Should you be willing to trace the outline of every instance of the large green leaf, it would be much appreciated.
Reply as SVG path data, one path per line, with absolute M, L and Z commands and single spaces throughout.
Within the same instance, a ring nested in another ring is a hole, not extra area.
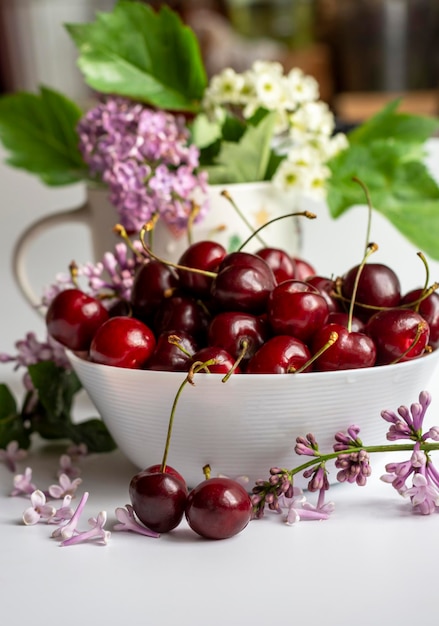
M 67 24 L 66 28 L 77 45 L 79 52 L 78 64 L 88 84 L 99 92 L 116 94 L 146 102 L 160 108 L 174 110 L 197 111 L 207 83 L 207 79 L 197 39 L 191 29 L 184 25 L 177 14 L 164 5 L 158 13 L 143 3 L 120 0 L 110 13 L 97 13 L 95 22 L 80 24 Z
M 413 144 L 388 138 L 372 140 L 365 144 L 353 144 L 330 163 L 332 174 L 328 184 L 328 203 L 332 217 L 338 217 L 354 205 L 364 204 L 366 200 L 363 188 L 352 179 L 356 176 L 367 186 L 374 209 L 382 214 L 411 242 L 434 259 L 439 259 L 439 186 L 430 174 L 422 161 L 409 159 L 407 155 L 411 153 Z
M 18 412 L 15 399 L 7 385 L 0 383 L 0 448 L 6 448 L 11 441 L 17 441 L 21 448 L 28 448 L 30 444 L 30 433 L 25 427 L 21 416 Z
M 269 113 L 256 126 L 250 125 L 239 141 L 223 142 L 219 153 L 215 160 L 214 165 L 205 168 L 209 175 L 209 183 L 214 184 L 260 181 L 265 180 L 271 153 L 271 142 L 275 121 L 275 113 Z
M 5 95 L 0 100 L 0 139 L 9 153 L 6 161 L 12 166 L 26 170 L 39 176 L 47 185 L 61 185 L 74 183 L 82 179 L 84 164 L 78 148 L 78 139 L 76 127 L 82 113 L 79 107 L 60 93 L 46 87 L 41 87 L 39 94 L 23 92 Z

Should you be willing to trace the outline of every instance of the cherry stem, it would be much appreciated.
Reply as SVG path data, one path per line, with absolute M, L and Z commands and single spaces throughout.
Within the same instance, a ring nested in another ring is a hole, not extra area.
M 160 469 L 160 473 L 164 473 L 166 468 L 169 449 L 171 440 L 173 424 L 178 402 L 182 392 L 187 383 L 194 385 L 193 378 L 196 373 L 208 366 L 217 363 L 217 359 L 210 359 L 204 362 L 196 361 L 191 367 L 187 375 L 179 387 L 175 396 L 171 410 L 163 457 Z
M 366 248 L 366 250 L 362 261 L 358 268 L 355 279 L 349 308 L 347 328 L 349 333 L 351 332 L 352 328 L 352 324 L 354 308 L 356 296 L 358 289 L 359 282 L 362 271 L 368 259 L 372 253 L 376 252 L 378 248 L 377 244 L 373 243 L 369 243 Z
M 368 208 L 368 216 L 366 234 L 365 254 L 367 253 L 368 245 L 369 245 L 371 228 L 372 214 L 372 205 L 369 190 L 366 184 L 362 180 L 355 176 L 351 179 L 357 183 L 361 186 L 365 194 Z
M 147 231 L 146 225 L 140 230 L 140 240 L 145 251 L 150 257 L 169 267 L 172 267 L 179 270 L 187 271 L 203 275 L 214 279 L 217 275 L 217 273 L 192 267 L 181 265 L 161 258 L 153 253 L 149 246 L 145 242 L 145 234 Z
M 205 479 L 208 480 L 211 478 L 211 468 L 209 464 L 207 464 L 202 468 Z
M 401 361 L 405 357 L 406 357 L 409 353 L 415 346 L 419 340 L 421 336 L 423 331 L 428 327 L 427 322 L 423 320 L 417 324 L 416 334 L 413 340 L 407 349 L 393 361 L 389 364 L 395 364 Z
M 168 343 L 169 343 L 176 346 L 182 353 L 191 358 L 193 355 L 185 348 L 181 342 L 181 338 L 177 335 L 169 335 L 168 338 Z
M 422 261 L 423 262 L 426 274 L 423 291 L 424 293 L 427 291 L 429 282 L 430 276 L 429 266 L 426 257 L 421 251 L 417 253 L 418 256 Z M 415 311 L 418 312 L 421 301 L 418 301 L 415 307 Z
M 291 373 L 296 374 L 302 373 L 306 369 L 315 361 L 327 350 L 335 343 L 338 341 L 339 336 L 336 331 L 331 332 L 328 340 L 309 360 L 298 369 L 291 369 Z
M 242 360 L 245 356 L 248 351 L 249 344 L 247 340 L 243 340 L 241 346 L 242 344 L 242 348 L 241 352 L 231 368 L 223 378 L 222 381 L 224 383 L 228 381 L 230 377 L 235 371 L 240 364 Z
M 131 239 L 128 235 L 126 229 L 122 225 L 118 223 L 113 227 L 113 231 L 116 235 L 120 236 L 127 246 L 139 259 L 144 258 L 142 254 L 139 250 L 135 248 Z
M 257 236 L 259 232 L 268 226 L 278 221 L 283 219 L 292 217 L 301 216 L 305 217 L 309 219 L 316 219 L 317 215 L 309 211 L 301 211 L 299 212 L 294 212 L 275 217 L 264 224 L 257 229 L 242 243 L 238 249 L 239 252 L 253 239 L 253 237 Z
M 229 201 L 232 206 L 239 216 L 249 229 L 252 233 L 254 230 L 254 228 L 236 204 L 229 192 L 226 190 L 221 191 L 221 195 Z M 267 245 L 263 239 L 258 234 L 254 233 L 256 235 L 262 246 L 267 247 Z
M 193 242 L 192 231 L 193 233 L 193 226 L 194 222 L 200 211 L 200 207 L 197 203 L 192 203 L 192 209 L 189 215 L 187 223 L 187 233 L 188 245 L 190 246 Z
M 69 269 L 70 275 L 73 285 L 77 288 L 79 288 L 78 277 L 78 267 L 75 261 L 72 261 L 69 265 Z

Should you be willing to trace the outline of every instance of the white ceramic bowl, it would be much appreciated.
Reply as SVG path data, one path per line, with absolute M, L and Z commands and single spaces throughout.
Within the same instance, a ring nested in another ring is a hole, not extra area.
M 221 375 L 200 373 L 195 376 L 195 386 L 186 385 L 177 404 L 168 462 L 185 476 L 189 486 L 194 486 L 203 478 L 202 467 L 210 463 L 213 475 L 222 474 L 232 477 L 249 476 L 251 488 L 257 479 L 266 478 L 272 466 L 295 467 L 306 459 L 294 453 L 295 437 L 313 432 L 322 451 L 331 451 L 335 432 L 357 423 L 361 428 L 361 437 L 365 445 L 384 443 L 388 424 L 379 416 L 383 409 L 395 410 L 402 404 L 408 405 L 417 400 L 420 391 L 428 389 L 439 359 L 439 350 L 422 358 L 400 364 L 346 371 L 286 375 L 244 374 L 233 375 L 223 384 Z M 184 373 L 131 370 L 95 364 L 68 354 L 74 369 L 120 449 L 140 469 L 161 462 L 171 410 L 175 395 L 184 378 Z M 335 470 L 328 476 L 331 482 L 335 481 Z M 296 483 L 304 487 L 304 479 Z

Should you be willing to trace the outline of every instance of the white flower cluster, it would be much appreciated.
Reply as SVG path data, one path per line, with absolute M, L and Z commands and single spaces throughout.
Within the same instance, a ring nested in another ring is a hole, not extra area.
M 326 188 L 325 184 L 331 173 L 326 162 L 348 146 L 347 137 L 342 133 L 334 134 L 335 124 L 334 115 L 327 104 L 319 99 L 319 89 L 317 81 L 297 67 L 285 74 L 281 63 L 256 61 L 250 69 L 241 74 L 228 67 L 212 78 L 204 96 L 204 107 L 210 116 L 218 120 L 222 119 L 227 109 L 242 116 L 245 120 L 251 118 L 259 108 L 277 112 L 277 118 L 272 145 L 285 157 L 276 171 L 273 182 L 282 188 L 317 197 L 324 197 Z

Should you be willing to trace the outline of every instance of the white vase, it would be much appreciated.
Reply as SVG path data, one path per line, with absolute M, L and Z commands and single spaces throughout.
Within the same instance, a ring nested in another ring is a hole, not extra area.
M 229 251 L 235 250 L 251 236 L 253 232 L 271 220 L 283 215 L 288 216 L 275 222 L 262 229 L 243 249 L 248 252 L 253 252 L 264 246 L 283 248 L 293 256 L 300 251 L 300 220 L 307 218 L 289 216 L 295 209 L 294 196 L 279 190 L 269 182 L 257 182 L 226 185 L 213 185 L 209 187 L 210 209 L 206 217 L 199 223 L 194 225 L 190 240 L 187 233 L 180 233 L 178 237 L 165 223 L 158 221 L 154 230 L 153 249 L 154 253 L 165 260 L 176 262 L 191 241 L 207 239 L 218 241 Z M 101 260 L 105 252 L 113 250 L 116 243 L 121 241 L 120 237 L 114 234 L 113 229 L 119 220 L 116 208 L 108 201 L 108 189 L 91 186 L 87 188 L 86 200 L 81 206 L 47 215 L 34 223 L 20 236 L 15 245 L 13 255 L 13 270 L 17 283 L 25 297 L 32 306 L 38 305 L 39 299 L 29 279 L 28 266 L 30 262 L 29 251 L 31 244 L 47 230 L 58 226 L 79 223 L 85 224 L 90 232 L 93 258 L 88 260 L 96 263 Z M 224 189 L 228 192 L 233 204 L 223 196 Z M 233 203 L 239 210 L 235 210 Z

